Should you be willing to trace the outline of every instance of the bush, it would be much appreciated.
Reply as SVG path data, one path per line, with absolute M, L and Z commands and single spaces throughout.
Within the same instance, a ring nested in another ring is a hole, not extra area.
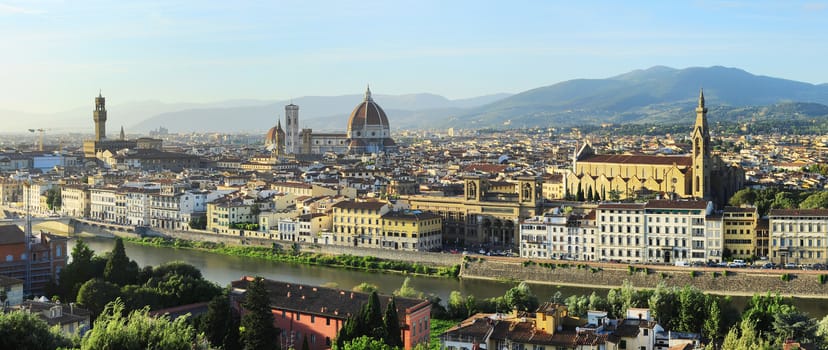
M 828 275 L 822 274 L 818 276 L 818 280 L 820 284 L 826 284 L 824 283 L 828 282 Z
M 633 275 L 636 269 L 632 265 L 628 265 L 628 275 Z
M 790 273 L 783 273 L 780 277 L 782 281 L 788 282 L 789 281 L 795 278 L 795 275 L 794 275 Z
M 693 271 L 690 272 L 691 277 L 694 278 L 702 274 L 701 273 L 701 272 L 693 270 Z

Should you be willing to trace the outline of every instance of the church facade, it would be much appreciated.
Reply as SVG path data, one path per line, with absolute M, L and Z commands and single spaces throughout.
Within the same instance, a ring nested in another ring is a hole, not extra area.
M 682 155 L 603 155 L 597 154 L 588 143 L 582 146 L 574 156 L 572 169 L 566 174 L 566 189 L 570 196 L 607 200 L 632 198 L 647 193 L 679 198 L 693 198 L 711 200 L 721 206 L 737 191 L 743 187 L 745 175 L 741 168 L 724 163 L 719 157 L 711 155 L 710 138 L 703 91 L 699 95 L 694 128 L 691 135 L 692 141 L 692 153 Z

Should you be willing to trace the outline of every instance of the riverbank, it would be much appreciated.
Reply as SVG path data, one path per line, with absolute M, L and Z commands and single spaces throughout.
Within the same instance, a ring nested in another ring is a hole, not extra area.
M 787 296 L 828 299 L 828 273 L 821 271 L 729 269 L 719 268 L 695 268 L 648 265 L 632 266 L 594 262 L 529 261 L 525 259 L 406 251 L 326 245 L 305 244 L 277 241 L 254 237 L 218 235 L 207 232 L 151 231 L 153 235 L 164 237 L 139 238 L 133 233 L 114 233 L 136 244 L 151 246 L 190 249 L 231 256 L 247 257 L 287 263 L 354 269 L 366 271 L 444 277 L 458 277 L 464 280 L 490 280 L 504 282 L 524 281 L 542 285 L 608 289 L 620 287 L 626 279 L 639 288 L 655 288 L 660 283 L 677 287 L 690 285 L 709 293 L 724 295 L 749 296 L 758 293 L 772 292 Z M 112 238 L 112 234 L 99 227 L 94 227 L 94 235 Z M 86 227 L 77 227 L 82 235 Z M 297 246 L 298 250 L 294 252 L 292 246 Z
M 777 293 L 784 296 L 824 299 L 828 298 L 828 275 L 803 271 L 768 271 L 745 269 L 725 269 L 657 267 L 650 266 L 644 267 L 598 264 L 592 265 L 580 262 L 556 263 L 541 263 L 511 259 L 495 259 L 487 258 L 467 258 L 462 268 L 461 278 L 525 281 L 530 283 L 573 286 L 604 289 L 621 287 L 627 280 L 637 288 L 655 288 L 661 283 L 671 287 L 682 287 L 689 285 L 708 293 L 723 295 L 751 296 L 757 293 Z
M 406 274 L 413 274 L 436 277 L 448 277 L 455 278 L 459 276 L 460 265 L 445 266 L 428 266 L 423 264 L 377 258 L 372 256 L 360 256 L 347 254 L 339 255 L 333 255 L 311 252 L 303 252 L 301 246 L 297 244 L 286 247 L 274 242 L 271 247 L 226 245 L 221 243 L 184 240 L 180 239 L 156 237 L 134 238 L 127 237 L 123 240 L 136 244 L 148 246 L 195 250 L 231 256 L 262 259 L 270 261 L 344 268 L 362 270 L 372 272 L 384 272 Z

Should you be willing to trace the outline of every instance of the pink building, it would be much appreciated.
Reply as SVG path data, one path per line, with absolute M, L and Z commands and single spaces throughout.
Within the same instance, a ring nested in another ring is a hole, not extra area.
M 295 347 L 300 349 L 304 336 L 308 337 L 310 349 L 315 350 L 330 349 L 335 340 L 337 333 L 349 317 L 358 313 L 363 304 L 367 303 L 370 294 L 330 288 L 311 286 L 264 279 L 269 295 L 276 328 L 280 331 L 280 342 L 283 348 Z M 431 304 L 427 300 L 404 298 L 395 298 L 405 350 L 410 349 L 421 343 L 427 344 L 430 338 L 430 320 Z M 231 283 L 234 290 L 234 305 L 239 305 L 249 282 L 254 278 L 247 276 Z M 383 311 L 390 300 L 390 296 L 381 295 L 380 300 Z

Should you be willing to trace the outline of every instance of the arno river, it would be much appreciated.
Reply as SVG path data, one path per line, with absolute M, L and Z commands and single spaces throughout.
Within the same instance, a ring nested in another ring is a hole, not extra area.
M 136 245 L 125 242 L 126 254 L 141 266 L 149 265 L 156 266 L 167 262 L 179 260 L 191 264 L 200 269 L 206 278 L 223 286 L 246 275 L 256 275 L 271 279 L 311 285 L 335 284 L 337 288 L 349 290 L 363 281 L 377 285 L 382 293 L 391 293 L 403 283 L 405 276 L 400 274 L 376 273 L 346 269 L 265 261 L 259 259 L 221 255 L 199 251 Z M 438 278 L 412 276 L 411 284 L 414 288 L 427 294 L 436 294 L 445 302 L 452 290 L 457 290 L 466 295 L 473 294 L 477 299 L 503 295 L 514 284 L 485 280 Z M 565 297 L 574 294 L 589 294 L 596 289 L 588 288 L 547 285 L 531 285 L 532 290 L 541 301 L 549 300 L 558 290 Z M 821 318 L 828 314 L 828 299 L 816 299 L 796 298 L 794 302 L 799 309 L 807 312 L 813 317 Z M 85 238 L 84 240 L 98 255 L 111 251 L 114 245 L 114 240 L 101 238 Z M 748 298 L 735 296 L 733 300 L 739 310 L 744 306 Z M 598 293 L 606 295 L 606 289 L 597 289 Z M 69 242 L 69 251 L 74 245 L 74 239 Z

